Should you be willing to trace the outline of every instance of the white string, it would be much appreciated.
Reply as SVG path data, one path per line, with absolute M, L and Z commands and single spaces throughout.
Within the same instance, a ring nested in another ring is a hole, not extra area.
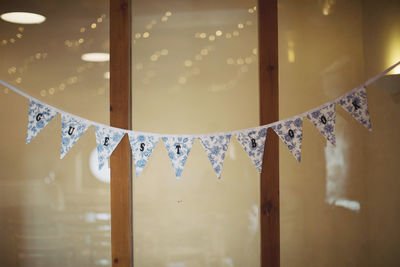
M 60 114 L 69 116 L 75 119 L 86 123 L 92 125 L 110 129 L 124 133 L 133 134 L 149 135 L 157 137 L 174 137 L 193 138 L 197 138 L 213 136 L 229 135 L 233 135 L 238 134 L 244 131 L 254 130 L 258 130 L 264 128 L 269 128 L 276 125 L 289 120 L 294 120 L 298 118 L 302 118 L 313 112 L 321 109 L 332 104 L 338 103 L 340 99 L 349 95 L 360 89 L 369 85 L 379 79 L 399 65 L 400 65 L 400 60 L 398 62 L 389 67 L 385 70 L 377 75 L 371 78 L 364 83 L 332 101 L 326 103 L 322 105 L 295 116 L 278 121 L 268 124 L 245 129 L 227 132 L 221 132 L 191 135 L 163 134 L 136 131 L 119 128 L 114 127 L 96 122 L 95 122 L 67 112 L 47 104 L 31 96 L 9 84 L 1 80 L 0 79 L 0 84 L 8 88 L 18 94 L 32 101 L 32 100 L 40 103 L 55 111 Z
M 92 121 L 76 115 L 67 112 L 59 109 L 55 107 L 41 101 L 29 95 L 9 84 L 1 80 L 0 79 L 0 84 L 1 84 L 18 94 L 32 101 L 32 100 L 41 104 L 44 105 L 50 109 L 51 109 L 62 115 L 66 115 L 72 117 L 77 120 L 85 122 L 87 124 L 95 125 L 101 127 L 107 128 L 123 132 L 125 133 L 130 131 L 124 129 L 118 128 Z

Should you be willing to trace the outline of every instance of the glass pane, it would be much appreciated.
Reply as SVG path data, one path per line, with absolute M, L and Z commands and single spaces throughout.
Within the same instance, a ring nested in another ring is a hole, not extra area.
M 56 116 L 28 145 L 25 144 L 27 128 L 28 100 L 0 85 L 0 170 L 0 266 L 111 266 L 109 187 L 109 171 L 108 167 L 102 172 L 97 171 L 96 143 L 93 128 L 88 130 L 62 160 L 60 160 L 60 115 Z M 108 52 L 109 33 L 108 6 L 107 1 L 16 1 L 2 1 L 1 14 L 10 11 L 21 11 L 38 13 L 46 17 L 45 22 L 38 24 L 10 23 L 0 19 L 0 79 L 41 100 L 56 107 L 88 119 L 109 124 L 109 101 L 108 62 L 88 62 L 81 59 L 82 53 L 95 52 Z
M 396 76 L 383 79 L 367 87 L 368 101 L 373 130 L 369 132 L 345 111 L 337 106 L 336 121 L 336 148 L 326 144 L 326 140 L 308 120 L 304 119 L 302 161 L 299 165 L 282 143 L 280 150 L 281 261 L 283 266 L 400 266 L 400 256 L 396 248 L 400 245 L 398 226 L 400 219 L 398 204 L 400 200 L 398 192 L 400 167 L 398 163 L 400 145 L 397 141 L 400 117 L 399 100 L 399 82 L 393 82 Z M 400 22 L 398 18 L 400 7 L 399 1 L 335 1 L 329 0 L 311 1 L 279 0 L 279 7 L 280 118 L 285 118 L 298 114 L 330 101 L 363 83 L 400 59 Z
M 259 121 L 256 1 L 181 1 L 133 0 L 133 63 L 133 104 L 132 121 L 134 130 L 168 134 L 195 134 L 237 130 L 257 126 Z M 259 174 L 246 153 L 236 139 L 232 136 L 223 166 L 222 177 L 218 179 L 199 140 L 195 140 L 180 180 L 176 179 L 163 140 L 158 143 L 142 173 L 133 183 L 133 205 L 134 257 L 136 266 L 259 266 L 259 220 L 258 216 L 259 190 Z

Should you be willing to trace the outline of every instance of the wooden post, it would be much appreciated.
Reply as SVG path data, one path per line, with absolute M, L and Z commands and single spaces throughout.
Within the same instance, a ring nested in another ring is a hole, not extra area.
M 131 129 L 131 39 L 131 0 L 110 0 L 110 120 L 111 126 L 127 129 Z M 126 134 L 111 156 L 111 218 L 112 266 L 128 267 L 133 266 L 133 255 L 132 218 L 131 157 L 131 153 L 129 141 Z
M 261 238 L 261 267 L 280 267 L 280 230 L 279 207 L 279 137 L 274 133 L 272 129 L 268 129 L 260 185 L 260 216 Z M 278 97 L 278 39 L 277 0 L 258 0 L 259 51 L 259 66 L 260 106 L 260 124 L 263 125 L 279 120 Z

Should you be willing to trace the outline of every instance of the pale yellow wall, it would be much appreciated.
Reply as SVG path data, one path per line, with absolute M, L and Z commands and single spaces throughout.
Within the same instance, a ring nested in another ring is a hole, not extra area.
M 394 235 L 396 220 L 388 217 L 395 213 L 395 179 L 397 172 L 395 146 L 382 148 L 382 140 L 396 134 L 396 131 L 383 130 L 377 126 L 382 122 L 374 94 L 379 94 L 382 99 L 381 109 L 390 108 L 383 121 L 396 121 L 396 96 L 392 96 L 372 86 L 368 88 L 373 132 L 369 132 L 342 109 L 337 108 L 337 147 L 327 146 L 323 137 L 305 118 L 302 163 L 298 164 L 282 143 L 280 152 L 281 166 L 281 266 L 377 266 L 383 256 L 387 261 L 386 266 L 395 266 L 398 261 L 394 248 L 398 238 Z M 241 242 L 249 233 L 236 225 L 237 221 L 244 226 L 248 223 L 244 213 L 231 208 L 239 199 L 232 195 L 233 191 L 220 195 L 218 184 L 232 188 L 243 185 L 235 182 L 237 169 L 246 166 L 230 156 L 225 161 L 224 173 L 221 182 L 214 180 L 208 161 L 200 145 L 195 143 L 181 181 L 173 180 L 173 173 L 163 145 L 158 146 L 143 175 L 134 182 L 134 213 L 135 258 L 137 264 L 150 264 L 182 263 L 188 266 L 224 266 L 224 259 L 231 258 L 234 266 L 254 266 L 257 254 L 249 255 L 248 250 L 258 250 L 258 244 Z M 371 2 L 353 1 L 283 1 L 279 2 L 280 118 L 287 118 L 329 101 L 345 93 L 394 62 L 387 60 L 386 52 L 378 53 L 374 50 L 387 51 L 389 37 L 379 35 L 377 19 L 367 15 L 367 10 L 379 9 L 382 14 L 391 13 L 396 14 L 389 1 L 384 3 L 385 9 Z M 139 39 L 133 49 L 134 64 L 140 63 L 147 57 L 170 44 L 180 48 L 180 60 L 163 59 L 147 65 L 154 71 L 143 72 L 141 64 L 134 70 L 133 123 L 139 130 L 176 133 L 229 130 L 233 127 L 249 127 L 252 121 L 256 122 L 256 99 L 252 100 L 250 94 L 243 94 L 235 87 L 211 87 L 212 94 L 204 92 L 210 81 L 232 76 L 227 69 L 220 67 L 216 71 L 203 73 L 209 61 L 221 62 L 220 49 L 213 51 L 212 58 L 193 65 L 202 68 L 198 77 L 193 77 L 183 84 L 179 84 L 177 77 L 189 52 L 202 43 L 195 40 L 186 41 L 187 46 L 181 46 L 183 33 L 192 28 L 192 24 L 182 26 L 182 15 L 187 14 L 178 9 L 163 27 L 169 30 L 158 43 L 159 36 L 150 37 L 146 45 L 139 45 L 146 40 Z M 139 12 L 134 19 L 134 31 L 140 31 L 158 13 L 149 7 L 148 14 Z M 199 6 L 188 4 L 185 11 L 196 19 L 193 9 L 205 15 L 214 12 L 210 6 L 204 10 Z M 246 93 L 256 91 L 249 78 L 257 77 L 241 76 Z M 384 173 L 389 184 L 371 181 L 379 173 Z M 388 25 L 383 25 L 397 38 L 396 28 L 390 23 L 394 18 L 386 18 Z M 242 188 L 244 197 L 258 190 L 254 179 L 249 190 Z M 388 230 L 380 232 L 382 223 L 378 214 L 383 215 Z M 246 46 L 238 39 L 234 46 L 226 44 L 224 49 L 229 51 L 237 45 Z M 232 10 L 226 11 L 225 21 L 233 21 Z M 197 31 L 210 33 L 217 28 L 206 30 L 194 19 L 200 25 Z M 234 140 L 229 151 L 241 148 Z M 161 78 L 153 79 L 154 74 L 161 71 Z M 202 201 L 196 197 L 196 192 L 202 192 Z M 377 32 L 369 32 L 372 23 Z M 218 215 L 220 219 L 213 224 L 213 218 Z M 389 202 L 382 211 L 383 201 Z M 220 107 L 213 104 L 217 101 L 221 101 Z M 240 160 L 246 160 L 246 155 L 242 154 Z M 172 69 L 160 68 L 166 64 Z M 234 239 L 230 237 L 233 232 L 237 233 Z M 175 35 L 178 28 L 182 35 Z M 226 244 L 236 242 L 235 247 Z M 383 153 L 374 153 L 381 148 Z M 392 104 L 385 103 L 392 98 Z M 158 169 L 150 168 L 156 164 Z M 230 223 L 234 217 L 235 225 Z
M 281 266 L 398 266 L 400 261 L 397 249 L 400 245 L 398 195 L 400 168 L 398 164 L 400 103 L 400 94 L 377 83 L 367 88 L 373 131 L 369 132 L 339 107 L 337 115 L 337 148 L 326 147 L 325 138 L 305 119 L 302 161 L 299 165 L 282 144 L 280 149 L 281 171 Z M 256 12 L 250 12 L 256 1 L 238 1 L 176 2 L 154 6 L 141 0 L 142 7 L 134 9 L 134 33 L 149 31 L 148 40 L 138 39 L 133 49 L 133 125 L 135 129 L 163 133 L 197 133 L 232 130 L 256 126 L 259 119 L 258 114 L 257 49 Z M 15 266 L 17 261 L 16 235 L 36 236 L 35 241 L 23 243 L 28 248 L 52 246 L 60 256 L 57 266 L 92 266 L 97 259 L 110 264 L 109 207 L 109 185 L 96 179 L 89 169 L 89 156 L 95 145 L 93 128 L 85 134 L 63 160 L 59 160 L 60 138 L 60 119 L 56 118 L 29 145 L 25 145 L 28 101 L 0 87 L 0 219 L 0 266 Z M 183 263 L 187 266 L 259 266 L 259 227 L 258 223 L 259 175 L 238 142 L 232 138 L 227 154 L 221 180 L 217 179 L 200 143 L 196 140 L 180 181 L 176 180 L 163 143 L 159 143 L 141 177 L 133 182 L 135 262 L 139 266 L 158 266 Z M 400 26 L 398 1 L 313 1 L 279 0 L 280 118 L 287 118 L 334 99 L 400 59 Z M 0 46 L 0 78 L 53 105 L 93 120 L 108 124 L 108 81 L 103 78 L 108 64 L 95 64 L 81 73 L 81 54 L 92 49 L 107 51 L 107 19 L 92 32 L 84 34 L 85 46 L 69 48 L 65 46 L 66 39 L 78 39 L 80 27 L 89 24 L 107 10 L 106 6 L 86 4 L 77 10 L 78 1 L 61 6 L 48 5 L 52 13 L 47 24 L 26 26 L 23 38 L 12 45 Z M 195 38 L 195 32 L 213 34 L 220 28 L 224 37 L 213 41 Z M 0 32 L 4 38 L 14 35 L 18 27 L 0 21 Z M 57 87 L 75 75 L 79 81 L 67 85 L 63 92 Z M 23 75 L 8 73 L 12 66 L 21 67 L 27 66 Z M 27 258 L 20 266 L 31 266 L 41 261 L 36 258 Z M 151 62 L 151 56 L 168 48 L 168 54 Z M 42 238 L 50 233 L 58 237 L 54 243 Z M 239 32 L 239 36 L 227 39 L 225 33 Z M 207 54 L 197 61 L 195 57 L 207 48 Z M 172 12 L 167 21 L 160 21 L 167 11 Z M 36 60 L 37 53 L 48 55 L 44 60 Z M 192 59 L 192 67 L 184 67 L 187 59 Z M 358 212 L 351 206 L 358 203 L 362 209 Z M 55 95 L 49 95 L 50 88 L 56 88 Z M 151 29 L 145 27 L 156 19 Z M 22 83 L 15 81 L 21 75 Z
M 257 126 L 259 121 L 258 93 L 257 34 L 257 16 L 254 10 L 255 1 L 133 1 L 133 34 L 149 32 L 149 38 L 136 38 L 132 49 L 133 59 L 133 104 L 132 121 L 134 129 L 159 133 L 191 134 L 227 131 Z M 221 179 L 218 179 L 199 140 L 195 141 L 180 180 L 176 180 L 164 143 L 160 140 L 140 177 L 133 181 L 133 220 L 135 266 L 211 266 L 259 266 L 259 225 L 258 220 L 259 186 L 259 174 L 240 144 L 232 137 L 225 159 Z M 207 35 L 204 39 L 196 38 L 196 33 Z M 164 50 L 168 50 L 168 55 L 157 56 Z M 171 11 L 167 21 L 160 20 Z M 215 36 L 216 40 L 210 40 L 209 36 Z M 215 34 L 221 30 L 221 37 Z M 148 23 L 154 24 L 149 30 Z M 154 54 L 157 60 L 151 61 Z M 184 66 L 189 59 L 191 64 Z M 196 55 L 203 55 L 197 60 Z
M 367 219 L 370 266 L 398 266 L 400 262 L 400 256 L 397 249 L 400 245 L 400 233 L 398 228 L 400 219 L 399 207 L 400 199 L 398 191 L 400 187 L 400 173 L 399 156 L 400 144 L 398 140 L 400 128 L 400 83 L 398 79 L 392 86 L 386 85 L 384 81 L 375 83 L 369 90 L 369 101 L 374 131 L 367 136 L 366 143 L 366 163 L 367 173 L 365 177 L 368 200 L 368 221 Z M 369 77 L 400 60 L 400 21 L 399 17 L 400 5 L 399 1 L 388 1 L 378 2 L 369 0 L 364 1 L 363 10 L 364 23 L 363 28 L 364 42 L 365 74 Z M 399 67 L 393 73 L 399 74 Z
M 367 88 L 373 131 L 369 132 L 343 110 L 337 107 L 336 149 L 326 145 L 325 138 L 305 119 L 302 158 L 302 163 L 298 165 L 283 144 L 280 150 L 281 178 L 281 266 L 398 266 L 400 260 L 396 249 L 400 240 L 396 226 L 398 222 L 397 195 L 399 171 L 396 140 L 398 125 L 391 125 L 399 120 L 398 95 L 391 95 L 374 85 Z M 388 60 L 388 47 L 398 46 L 399 22 L 397 18 L 399 3 L 395 1 L 283 1 L 279 3 L 280 93 L 280 117 L 285 118 L 327 102 L 360 84 L 368 78 L 375 75 L 399 59 L 392 58 Z M 357 202 L 361 210 L 356 212 Z
M 91 153 L 96 147 L 94 131 L 91 127 L 61 161 L 60 159 L 61 119 L 58 115 L 47 126 L 29 145 L 25 144 L 27 127 L 29 101 L 0 85 L 0 262 L 0 266 L 57 266 L 61 267 L 80 266 L 95 266 L 100 259 L 106 267 L 111 265 L 109 184 L 98 180 L 92 173 L 89 166 Z M 109 91 L 108 80 L 104 78 L 104 72 L 109 70 L 108 63 L 88 63 L 81 60 L 81 54 L 92 50 L 108 52 L 108 1 L 93 4 L 88 1 L 40 1 L 40 10 L 33 8 L 30 1 L 2 1 L 0 14 L 7 10 L 19 10 L 40 12 L 48 18 L 45 23 L 36 25 L 17 25 L 0 20 L 0 40 L 15 38 L 15 43 L 0 46 L 0 79 L 45 102 L 72 113 L 98 122 L 109 123 Z M 65 41 L 84 38 L 82 45 L 70 47 L 66 46 Z M 97 23 L 96 31 L 88 29 L 93 22 Z M 85 27 L 86 32 L 80 33 L 80 27 Z M 16 37 L 16 33 L 23 33 L 20 39 Z M 96 22 L 103 14 L 102 23 Z

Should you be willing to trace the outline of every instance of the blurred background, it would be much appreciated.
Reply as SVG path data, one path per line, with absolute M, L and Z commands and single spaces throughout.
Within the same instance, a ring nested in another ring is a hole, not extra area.
M 3 141 L 0 151 L 0 255 L 0 266 L 110 266 L 111 258 L 109 178 L 108 166 L 101 172 L 97 171 L 96 145 L 93 127 L 87 131 L 63 160 L 59 160 L 61 119 L 58 115 L 47 126 L 29 145 L 25 145 L 28 108 L 28 100 L 1 86 L 0 91 L 0 137 Z M 67 111 L 92 120 L 109 124 L 109 66 L 107 57 L 109 50 L 109 10 L 108 1 L 3 1 L 0 5 L 1 18 L 0 23 L 0 79 L 45 102 Z M 16 11 L 29 12 L 42 15 L 46 19 L 31 17 L 27 22 L 35 24 L 23 24 L 18 21 L 18 16 L 4 16 L 3 14 Z M 101 58 L 82 58 L 83 54 L 94 53 L 108 53 Z
M 281 266 L 399 266 L 400 258 L 396 248 L 400 245 L 398 226 L 400 215 L 397 207 L 400 169 L 397 152 L 400 148 L 398 137 L 400 113 L 399 67 L 367 89 L 373 132 L 369 131 L 337 106 L 336 147 L 329 146 L 322 135 L 305 118 L 302 161 L 299 165 L 282 143 L 280 150 Z M 259 124 L 257 5 L 255 0 L 191 1 L 132 0 L 132 123 L 135 130 L 161 133 L 186 134 L 226 131 L 252 127 Z M 60 118 L 56 117 L 29 145 L 25 145 L 28 101 L 4 87 L 0 87 L 0 210 L 0 266 L 111 266 L 109 188 L 109 168 L 98 171 L 93 127 L 84 134 L 63 160 L 59 160 L 60 146 Z M 259 174 L 236 139 L 232 138 L 227 152 L 221 179 L 217 178 L 199 141 L 195 141 L 181 179 L 177 181 L 162 141 L 158 144 L 141 176 L 133 179 L 134 257 L 136 266 L 259 266 Z M 400 4 L 395 0 L 376 1 L 368 0 L 278 0 L 280 99 L 280 119 L 293 116 L 332 100 L 350 90 L 400 60 Z M 33 24 L 23 24 L 6 16 L 0 20 L 0 79 L 49 104 L 94 121 L 109 124 L 109 2 L 104 0 L 71 1 L 67 2 L 28 0 L 0 4 L 0 14 L 17 11 L 41 14 Z

